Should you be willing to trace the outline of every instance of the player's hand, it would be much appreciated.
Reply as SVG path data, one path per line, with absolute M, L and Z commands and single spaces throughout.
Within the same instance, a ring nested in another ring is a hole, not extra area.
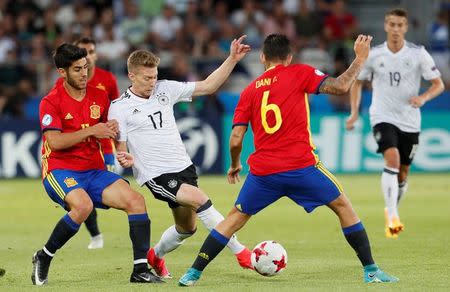
M 105 138 L 110 138 L 115 139 L 117 135 L 117 132 L 116 132 L 109 127 L 106 123 L 98 123 L 93 126 L 88 128 L 91 134 L 91 136 L 93 136 L 100 139 Z
M 356 114 L 351 114 L 347 119 L 345 125 L 345 126 L 347 130 L 351 130 L 354 129 L 354 125 L 357 121 L 359 118 L 360 117 Z
M 355 41 L 354 45 L 354 49 L 356 57 L 356 59 L 358 59 L 362 61 L 365 61 L 368 57 L 370 49 L 370 45 L 373 38 L 372 36 L 364 35 L 360 34 Z
M 231 184 L 235 184 L 236 182 L 240 182 L 239 172 L 242 170 L 242 165 L 240 164 L 236 167 L 230 167 L 227 173 L 227 178 L 229 183 Z
M 409 99 L 409 101 L 410 105 L 415 108 L 419 108 L 423 106 L 425 103 L 425 99 L 423 97 L 419 96 L 414 96 Z
M 242 41 L 248 36 L 244 35 L 238 39 L 234 39 L 231 44 L 230 47 L 230 56 L 233 60 L 237 62 L 241 60 L 251 49 L 252 48 L 248 45 L 242 44 Z
M 111 119 L 113 120 L 110 120 L 106 123 L 109 128 L 113 130 L 116 134 L 119 132 L 119 127 L 118 123 L 115 119 Z
M 134 165 L 134 158 L 130 153 L 121 151 L 123 152 L 117 152 L 117 154 L 116 156 L 119 163 L 123 168 L 128 168 Z

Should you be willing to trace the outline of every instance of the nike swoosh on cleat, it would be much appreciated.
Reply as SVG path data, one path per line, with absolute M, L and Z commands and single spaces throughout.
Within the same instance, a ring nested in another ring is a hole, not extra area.
M 374 277 L 376 277 L 374 276 L 378 273 L 376 272 L 374 273 L 368 273 L 368 277 L 372 279 Z

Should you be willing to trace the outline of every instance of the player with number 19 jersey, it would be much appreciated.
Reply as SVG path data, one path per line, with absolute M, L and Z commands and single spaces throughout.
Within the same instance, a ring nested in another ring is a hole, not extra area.
M 252 175 L 268 175 L 307 167 L 317 163 L 318 159 L 314 152 L 315 147 L 312 141 L 309 120 L 309 108 L 308 97 L 309 93 L 317 94 L 321 84 L 328 76 L 314 68 L 304 64 L 295 64 L 287 66 L 278 65 L 269 69 L 247 86 L 241 94 L 233 119 L 233 127 L 239 125 L 246 125 L 250 122 L 254 135 L 255 152 L 250 155 L 248 162 Z

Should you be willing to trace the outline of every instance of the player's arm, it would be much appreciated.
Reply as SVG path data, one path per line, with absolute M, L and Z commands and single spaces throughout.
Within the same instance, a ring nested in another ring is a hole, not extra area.
M 231 184 L 235 184 L 235 183 L 240 181 L 239 172 L 243 169 L 240 160 L 240 155 L 241 155 L 244 136 L 248 126 L 241 125 L 237 125 L 233 127 L 229 142 L 231 159 L 231 164 L 229 169 L 227 173 L 228 182 Z
M 117 154 L 116 156 L 119 163 L 123 168 L 127 168 L 131 167 L 134 163 L 134 157 L 129 153 L 128 152 L 127 145 L 125 141 L 117 141 L 116 139 L 115 143 Z
M 431 85 L 426 91 L 421 94 L 420 95 L 411 97 L 409 101 L 412 106 L 416 108 L 420 108 L 421 107 L 427 102 L 430 100 L 434 99 L 436 97 L 444 91 L 444 84 L 441 78 L 439 76 L 438 78 L 432 79 L 430 80 L 431 84 Z
M 242 44 L 242 42 L 246 36 L 244 35 L 238 39 L 234 39 L 231 44 L 230 49 L 230 54 L 226 60 L 222 63 L 220 67 L 210 74 L 205 80 L 196 82 L 194 91 L 192 95 L 193 97 L 197 96 L 208 95 L 213 93 L 217 91 L 220 86 L 225 82 L 231 73 L 236 64 L 251 50 L 249 45 Z
M 359 35 L 354 44 L 355 58 L 347 70 L 338 77 L 336 78 L 329 77 L 326 79 L 324 81 L 319 88 L 319 93 L 324 93 L 336 95 L 340 95 L 345 93 L 349 91 L 350 87 L 360 73 L 369 54 L 372 37 L 373 36 Z
M 353 84 L 350 89 L 350 100 L 351 112 L 349 117 L 346 121 L 346 129 L 351 131 L 354 127 L 355 122 L 358 120 L 359 116 L 359 109 L 360 105 L 363 82 L 362 80 L 356 80 Z
M 68 133 L 63 133 L 59 130 L 47 130 L 43 133 L 48 143 L 50 148 L 54 151 L 63 150 L 71 147 L 81 142 L 90 137 L 103 138 L 115 138 L 117 134 L 117 131 L 112 124 L 108 122 L 109 123 L 99 123 L 91 127 L 84 128 L 74 132 Z

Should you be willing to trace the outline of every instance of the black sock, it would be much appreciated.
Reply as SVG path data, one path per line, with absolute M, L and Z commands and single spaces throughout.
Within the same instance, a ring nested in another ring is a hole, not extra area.
M 50 237 L 45 245 L 45 247 L 49 253 L 53 254 L 59 249 L 71 238 L 78 232 L 80 225 L 76 223 L 72 220 L 67 213 L 56 225 Z
M 204 242 L 194 263 L 192 267 L 202 272 L 206 267 L 224 248 L 227 244 L 230 238 L 227 238 L 218 232 L 213 228 L 208 236 Z
M 94 208 L 88 217 L 84 222 L 92 238 L 93 237 L 99 235 L 100 233 L 98 226 L 97 219 L 97 213 L 95 208 Z
M 131 241 L 132 241 L 135 269 L 139 269 L 139 264 L 145 264 L 145 267 L 147 267 L 147 253 L 149 249 L 150 243 L 150 225 L 151 223 L 146 212 L 145 214 L 140 214 L 128 215 L 129 225 L 130 226 L 129 233 Z
M 359 222 L 351 226 L 343 228 L 343 232 L 348 242 L 355 251 L 357 255 L 363 266 L 374 264 L 374 261 L 372 257 L 370 245 L 368 237 L 363 225 L 361 222 Z

